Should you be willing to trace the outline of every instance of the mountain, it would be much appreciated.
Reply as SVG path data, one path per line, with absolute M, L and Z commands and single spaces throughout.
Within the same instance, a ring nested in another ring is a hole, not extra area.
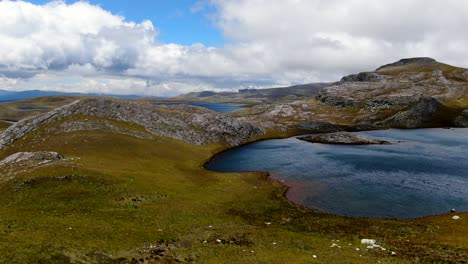
M 409 58 L 379 67 L 376 71 L 364 72 L 343 77 L 340 81 L 330 86 L 323 89 L 319 94 L 318 98 L 321 102 L 339 107 L 357 105 L 362 102 L 366 102 L 367 106 L 381 107 L 387 107 L 400 104 L 406 101 L 416 101 L 422 97 L 432 97 L 448 105 L 455 106 L 462 106 L 468 103 L 468 70 L 438 62 L 431 58 Z
M 257 105 L 248 109 L 246 113 L 234 113 L 239 117 L 250 121 L 259 123 L 277 130 L 287 130 L 294 127 L 305 131 L 316 132 L 321 129 L 331 130 L 354 129 L 416 128 L 421 127 L 466 126 L 468 120 L 465 115 L 468 104 L 468 69 L 461 68 L 438 62 L 431 58 L 409 58 L 380 67 L 374 71 L 357 73 L 343 77 L 340 81 L 325 87 L 314 97 L 299 101 L 287 103 L 274 103 Z M 334 124 L 339 126 L 330 126 L 326 124 Z
M 323 88 L 330 84 L 328 83 L 309 83 L 311 84 L 296 85 L 287 87 L 260 89 L 241 89 L 237 92 L 214 92 L 210 91 L 196 92 L 180 95 L 170 99 L 178 101 L 193 101 L 216 102 L 248 102 L 252 103 L 259 102 L 265 102 L 275 100 L 288 100 L 290 101 L 308 97 L 314 96 Z
M 26 99 L 38 97 L 51 96 L 107 96 L 119 98 L 140 98 L 143 96 L 131 95 L 117 95 L 107 94 L 85 93 L 69 93 L 65 92 L 47 91 L 38 90 L 18 91 L 14 91 L 0 90 L 0 102 L 13 101 L 21 100 Z

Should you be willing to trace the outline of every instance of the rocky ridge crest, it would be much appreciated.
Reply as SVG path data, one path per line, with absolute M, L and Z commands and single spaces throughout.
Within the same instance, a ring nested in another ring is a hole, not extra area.
M 63 120 L 76 115 L 91 116 L 136 124 L 144 128 L 151 135 L 171 138 L 195 145 L 204 145 L 214 143 L 226 144 L 232 146 L 240 144 L 246 141 L 250 138 L 265 133 L 261 128 L 251 123 L 239 120 L 235 118 L 198 107 L 184 105 L 178 106 L 155 106 L 147 102 L 105 98 L 93 98 L 76 101 L 68 105 L 53 110 L 47 113 L 31 117 L 20 121 L 0 134 L 0 149 L 4 148 L 31 132 L 46 124 Z M 73 130 L 72 125 L 61 124 L 65 127 L 64 131 Z M 89 123 L 79 128 L 85 130 Z M 149 136 L 144 134 L 139 134 L 140 138 Z M 92 126 L 86 129 L 94 129 Z M 105 124 L 102 126 L 110 126 Z

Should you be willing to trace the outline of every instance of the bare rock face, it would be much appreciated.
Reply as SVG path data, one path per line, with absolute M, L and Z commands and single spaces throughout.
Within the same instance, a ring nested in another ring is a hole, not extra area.
M 407 110 L 399 113 L 379 123 L 385 127 L 403 128 L 415 128 L 426 127 L 434 121 L 434 116 L 439 110 L 443 106 L 437 100 L 431 97 L 427 97 L 420 100 L 414 105 Z
M 77 101 L 49 112 L 23 120 L 10 127 L 0 135 L 0 150 L 23 137 L 28 133 L 44 125 L 78 115 L 83 116 L 91 116 L 136 124 L 144 128 L 151 135 L 176 139 L 190 144 L 201 145 L 216 143 L 231 145 L 237 145 L 246 141 L 250 138 L 265 133 L 262 129 L 251 123 L 239 120 L 233 117 L 201 108 L 183 105 L 177 106 L 155 106 L 149 103 L 120 99 L 96 98 Z M 79 129 L 94 130 L 92 123 L 79 124 Z M 64 125 L 63 132 L 75 130 L 72 125 Z M 149 137 L 144 132 L 137 137 Z M 131 131 L 117 131 L 125 134 Z M 110 124 L 104 124 L 108 129 Z
M 40 166 L 49 165 L 57 162 L 63 160 L 63 156 L 62 156 L 56 152 L 40 151 L 42 152 L 19 152 L 11 155 L 0 161 L 0 170 L 8 172 L 10 170 L 20 168 L 24 169 L 32 167 L 36 167 Z
M 468 127 L 468 109 L 464 109 L 466 110 L 463 110 L 460 116 L 458 116 L 455 120 L 455 125 L 458 127 Z
M 367 138 L 363 136 L 358 135 L 347 132 L 334 132 L 336 133 L 331 133 L 319 135 L 314 135 L 310 136 L 300 137 L 298 139 L 309 142 L 314 143 L 331 144 L 354 145 L 359 145 L 382 144 L 391 144 L 390 142 L 381 140 Z
M 323 121 L 308 121 L 306 122 L 302 122 L 297 125 L 298 128 L 304 130 L 308 131 L 310 133 L 327 133 L 338 132 L 344 130 L 345 127 L 343 126 L 338 125 Z
M 108 121 L 104 120 L 91 120 L 86 119 L 82 120 L 78 120 L 68 121 L 56 126 L 47 129 L 47 132 L 51 134 L 57 134 L 74 132 L 79 131 L 86 131 L 103 130 L 130 136 L 140 139 L 152 140 L 156 138 L 151 133 L 147 132 L 136 131 L 128 128 L 117 126 Z
M 383 80 L 383 76 L 375 72 L 362 72 L 357 74 L 353 74 L 343 77 L 340 81 L 340 83 L 349 82 L 375 82 Z

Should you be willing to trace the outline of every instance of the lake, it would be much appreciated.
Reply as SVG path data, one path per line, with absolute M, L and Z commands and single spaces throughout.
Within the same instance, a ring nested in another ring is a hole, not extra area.
M 223 113 L 230 112 L 231 112 L 244 109 L 244 105 L 240 104 L 222 103 L 214 103 L 194 102 L 157 102 L 159 103 L 155 103 L 155 105 L 183 105 L 183 104 L 201 107 L 214 111 Z
M 287 196 L 290 200 L 308 207 L 334 214 L 359 217 L 404 218 L 414 218 L 445 213 L 454 208 L 458 211 L 468 211 L 468 129 L 433 129 L 393 130 L 358 132 L 362 135 L 399 143 L 391 145 L 367 145 L 355 146 L 314 144 L 293 138 L 262 141 L 226 151 L 216 156 L 206 165 L 207 169 L 224 172 L 267 171 L 271 173 L 271 177 L 290 186 Z

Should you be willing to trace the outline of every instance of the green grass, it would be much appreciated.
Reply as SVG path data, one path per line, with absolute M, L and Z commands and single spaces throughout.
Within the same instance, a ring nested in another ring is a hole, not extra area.
M 62 164 L 18 173 L 13 180 L 0 184 L 0 263 L 65 263 L 69 262 L 128 263 L 133 259 L 158 258 L 160 262 L 189 262 L 193 260 L 197 263 L 345 263 L 403 263 L 460 262 L 467 259 L 468 214 L 460 214 L 461 220 L 455 221 L 448 215 L 416 220 L 385 220 L 357 219 L 334 216 L 295 206 L 284 198 L 285 186 L 267 178 L 265 173 L 218 173 L 205 170 L 201 165 L 213 155 L 226 147 L 217 145 L 198 147 L 163 138 L 153 141 L 141 140 L 104 131 L 78 132 L 60 135 L 49 135 L 45 127 L 0 153 L 0 158 L 19 151 L 55 150 L 69 158 L 80 158 Z M 388 251 L 366 251 L 360 243 L 360 238 L 375 238 L 385 247 L 398 253 L 393 258 Z M 329 247 L 333 243 L 341 244 L 341 249 Z M 126 123 L 116 122 L 114 124 L 129 127 Z M 142 129 L 131 125 L 132 129 Z M 151 250 L 144 249 L 153 246 Z

